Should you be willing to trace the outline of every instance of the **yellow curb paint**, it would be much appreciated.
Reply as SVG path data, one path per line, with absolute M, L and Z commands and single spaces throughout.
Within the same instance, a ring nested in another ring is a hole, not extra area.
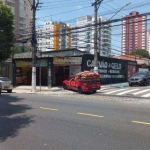
M 58 111 L 58 109 L 49 108 L 41 107 L 40 108 L 40 109 L 49 110 Z
M 96 115 L 92 114 L 82 113 L 78 112 L 77 114 L 82 115 L 95 117 L 103 118 L 103 116 Z
M 131 121 L 134 123 L 147 125 L 150 125 L 150 123 L 146 122 L 135 121 Z

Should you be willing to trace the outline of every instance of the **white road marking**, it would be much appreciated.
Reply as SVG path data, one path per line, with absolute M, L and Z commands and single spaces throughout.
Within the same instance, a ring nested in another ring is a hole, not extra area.
M 150 93 L 146 94 L 141 96 L 142 97 L 150 97 Z
M 135 95 L 140 94 L 145 92 L 150 91 L 150 89 L 146 89 L 141 91 L 139 91 L 132 94 Z
M 140 89 L 131 89 L 133 90 L 128 90 L 120 93 L 118 94 L 115 95 L 121 95 L 131 92 L 139 90 Z
M 100 92 L 106 92 L 104 93 L 109 92 L 110 92 L 114 90 L 115 89 L 107 89 L 105 90 L 100 90 Z
M 146 125 L 150 125 L 150 123 L 148 122 L 143 122 L 135 121 L 131 121 L 134 123 L 142 124 Z
M 121 91 L 125 90 L 127 89 L 120 89 L 118 90 L 114 90 L 106 93 L 104 94 L 109 94 Z
M 81 115 L 90 116 L 96 117 L 103 118 L 103 116 L 96 115 L 94 114 L 90 114 L 78 112 L 77 114 Z

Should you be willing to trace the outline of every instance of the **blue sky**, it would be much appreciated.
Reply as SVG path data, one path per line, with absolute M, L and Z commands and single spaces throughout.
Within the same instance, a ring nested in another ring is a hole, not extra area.
M 75 23 L 76 19 L 76 18 L 87 15 L 93 15 L 94 13 L 94 9 L 95 8 L 90 5 L 96 0 L 39 0 L 44 4 L 40 5 L 41 7 L 39 11 L 38 9 L 37 16 L 37 26 L 41 26 L 45 22 L 51 20 L 56 21 L 60 21 L 72 24 L 73 23 Z M 126 7 L 119 12 L 118 14 L 113 17 L 113 19 L 117 18 L 121 18 L 124 15 L 126 15 L 133 11 L 137 11 L 140 13 L 144 13 L 149 12 L 150 4 L 150 0 L 103 0 L 99 8 L 98 13 L 101 16 L 103 16 L 109 19 L 120 9 L 128 3 L 132 3 Z M 120 50 L 121 35 L 120 37 L 119 34 L 121 34 L 121 27 L 115 27 L 111 30 L 114 35 L 112 38 L 115 41 L 112 41 L 112 45 L 114 45 L 114 49 Z M 114 54 L 119 54 L 120 52 L 115 51 Z M 117 34 L 118 32 L 118 36 L 116 34 Z
M 37 18 L 40 18 L 39 24 L 46 21 L 51 20 L 51 19 L 55 21 L 71 21 L 71 20 L 81 16 L 88 15 L 93 15 L 94 13 L 94 8 L 90 5 L 95 1 L 93 0 L 40 0 L 43 4 L 39 5 L 41 6 L 41 8 L 37 13 Z M 147 12 L 149 11 L 150 3 L 150 1 L 146 0 L 103 0 L 103 1 L 98 11 L 99 14 L 101 14 L 106 17 L 109 18 L 122 7 L 128 3 L 131 2 L 131 4 L 127 7 L 124 9 L 130 9 L 128 10 L 123 10 L 118 13 L 114 18 L 119 18 L 123 15 L 127 14 L 132 11 L 135 10 L 141 12 L 139 13 Z M 115 12 L 113 13 L 108 14 L 108 11 L 112 12 L 113 11 Z M 147 4 L 148 5 L 143 6 L 140 4 Z M 138 8 L 134 6 L 138 6 L 137 5 L 139 4 Z M 133 7 L 132 8 L 132 9 L 129 8 Z M 116 12 L 115 10 L 116 8 Z

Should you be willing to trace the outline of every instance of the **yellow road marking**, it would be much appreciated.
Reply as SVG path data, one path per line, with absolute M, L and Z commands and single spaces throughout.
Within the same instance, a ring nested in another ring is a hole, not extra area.
M 150 125 L 150 123 L 146 122 L 134 121 L 131 122 L 140 124 L 149 125 Z
M 48 110 L 58 111 L 58 109 L 48 108 L 40 107 L 41 109 Z
M 102 116 L 92 114 L 82 113 L 78 112 L 77 114 L 81 115 L 90 116 L 102 118 L 104 117 Z

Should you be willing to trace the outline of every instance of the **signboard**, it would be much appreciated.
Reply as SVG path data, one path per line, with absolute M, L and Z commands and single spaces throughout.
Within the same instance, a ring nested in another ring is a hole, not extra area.
M 32 67 L 32 62 L 30 61 L 21 60 L 17 60 L 16 63 L 16 67 Z M 36 67 L 40 67 L 38 66 L 43 67 L 47 67 L 47 59 L 40 59 L 39 61 L 38 59 L 35 65 Z
M 71 65 L 75 64 L 75 65 L 79 64 L 79 66 L 82 62 L 82 58 L 80 57 L 54 57 L 53 62 L 54 65 Z
M 17 60 L 16 62 L 15 60 L 16 66 L 17 67 L 31 67 L 30 62 L 30 61 L 21 60 Z
M 101 75 L 101 83 L 106 84 L 113 83 L 126 82 L 127 80 L 127 76 L 128 68 L 127 70 L 128 65 L 128 61 L 124 60 L 117 59 L 113 58 L 104 57 L 100 56 L 98 59 L 98 71 Z M 94 67 L 94 56 L 92 55 L 90 55 L 86 54 L 88 55 L 83 55 L 82 62 L 83 62 L 83 66 L 84 70 L 88 70 L 93 71 Z

